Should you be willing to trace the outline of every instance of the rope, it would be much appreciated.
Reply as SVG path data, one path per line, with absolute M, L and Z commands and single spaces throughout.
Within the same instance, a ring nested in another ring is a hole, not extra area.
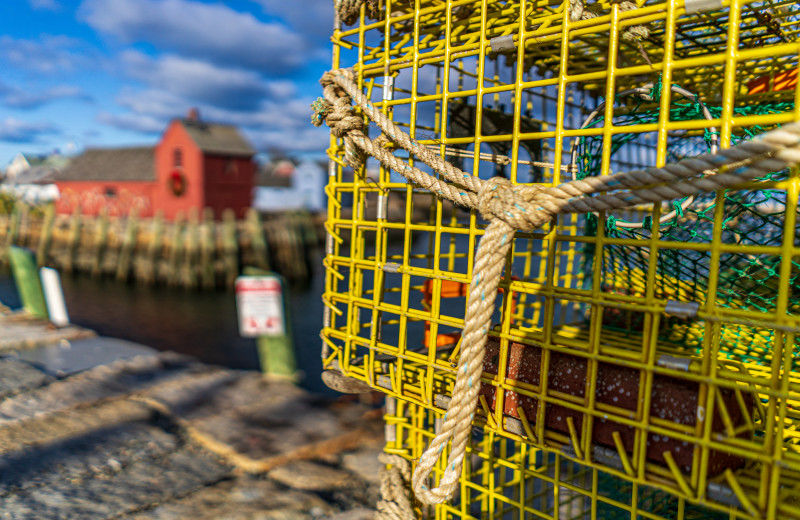
M 366 6 L 365 13 L 367 17 L 378 21 L 383 20 L 386 4 L 386 0 L 334 0 L 334 8 L 338 15 L 339 19 L 347 25 L 354 25 L 358 20 L 362 4 Z M 406 6 L 413 4 L 413 0 L 393 0 L 394 7 L 405 5 Z M 468 15 L 472 13 L 461 8 L 459 12 L 461 16 Z M 454 10 L 454 15 L 458 16 Z
M 385 465 L 380 472 L 381 499 L 377 505 L 377 513 L 374 520 L 415 520 L 417 517 L 414 511 L 410 490 L 411 473 L 409 461 L 397 455 L 381 453 L 377 459 Z
M 361 7 L 365 2 L 365 0 L 335 0 L 334 4 L 334 8 L 338 14 L 340 20 L 347 25 L 352 25 L 357 21 L 360 14 Z M 375 2 L 369 2 L 368 9 L 370 4 Z
M 582 20 L 586 20 L 597 17 L 597 14 L 587 9 L 583 0 L 569 0 L 569 12 L 570 20 L 574 22 Z M 649 28 L 645 25 L 632 25 L 622 30 L 622 37 L 628 41 L 637 42 L 649 36 Z M 620 10 L 624 12 L 637 9 L 637 5 L 631 1 L 622 1 L 620 4 Z
M 358 88 L 351 70 L 326 71 L 321 81 L 325 98 L 316 100 L 311 122 L 317 126 L 326 121 L 334 135 L 343 138 L 347 163 L 359 168 L 364 154 L 372 155 L 385 166 L 405 176 L 408 180 L 461 205 L 478 210 L 489 223 L 476 253 L 462 337 L 462 346 L 453 393 L 442 428 L 421 457 L 412 478 L 413 488 L 419 501 L 429 504 L 441 503 L 450 499 L 457 488 L 478 396 L 486 342 L 499 281 L 516 230 L 529 231 L 548 223 L 558 214 L 604 211 L 681 198 L 691 195 L 723 189 L 800 163 L 800 123 L 788 124 L 731 148 L 666 165 L 601 177 L 589 177 L 552 187 L 536 185 L 516 185 L 501 177 L 485 181 L 464 172 L 446 161 L 434 151 L 410 138 L 371 103 Z M 397 158 L 382 144 L 387 138 L 430 167 L 445 180 L 440 180 Z M 447 443 L 453 439 L 447 463 L 438 488 L 427 489 L 428 477 Z M 377 143 L 364 135 L 364 123 L 350 104 L 352 100 L 387 136 Z

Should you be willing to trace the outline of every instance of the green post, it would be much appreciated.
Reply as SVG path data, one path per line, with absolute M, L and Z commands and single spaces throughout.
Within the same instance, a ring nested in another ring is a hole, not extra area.
M 287 303 L 289 295 L 287 285 L 281 276 L 269 271 L 255 267 L 244 267 L 243 272 L 244 276 L 270 276 L 276 278 L 280 283 L 283 300 L 284 334 L 278 335 L 260 336 L 256 338 L 258 352 L 262 373 L 269 378 L 297 381 L 297 372 L 289 307 Z
M 31 250 L 15 246 L 11 246 L 9 250 L 10 261 L 13 275 L 24 309 L 34 316 L 41 318 L 49 318 L 44 294 L 36 263 L 36 259 L 34 254 Z

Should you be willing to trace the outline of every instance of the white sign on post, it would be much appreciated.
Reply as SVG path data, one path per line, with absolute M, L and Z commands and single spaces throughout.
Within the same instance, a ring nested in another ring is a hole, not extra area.
M 244 337 L 272 336 L 285 335 L 285 330 L 282 286 L 280 280 L 274 276 L 241 276 L 236 279 L 235 290 L 239 322 L 240 335 Z

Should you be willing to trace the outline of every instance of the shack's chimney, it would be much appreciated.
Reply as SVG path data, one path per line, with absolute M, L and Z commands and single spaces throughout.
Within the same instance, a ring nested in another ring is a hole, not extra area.
M 194 121 L 198 121 L 199 119 L 199 112 L 198 108 L 194 107 L 188 110 L 187 116 L 187 120 Z

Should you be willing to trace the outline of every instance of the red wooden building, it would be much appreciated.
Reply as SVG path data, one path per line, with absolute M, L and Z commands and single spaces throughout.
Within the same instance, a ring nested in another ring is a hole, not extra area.
M 256 164 L 251 160 L 255 152 L 234 126 L 210 123 L 200 120 L 196 110 L 191 110 L 187 118 L 173 120 L 154 147 L 87 149 L 54 177 L 61 194 L 57 206 L 60 213 L 72 213 L 78 204 L 84 214 L 97 214 L 104 206 L 111 215 L 126 215 L 134 208 L 138 208 L 140 216 L 151 216 L 160 209 L 167 219 L 174 219 L 178 212 L 211 207 L 218 219 L 225 208 L 232 208 L 240 217 L 251 204 Z

